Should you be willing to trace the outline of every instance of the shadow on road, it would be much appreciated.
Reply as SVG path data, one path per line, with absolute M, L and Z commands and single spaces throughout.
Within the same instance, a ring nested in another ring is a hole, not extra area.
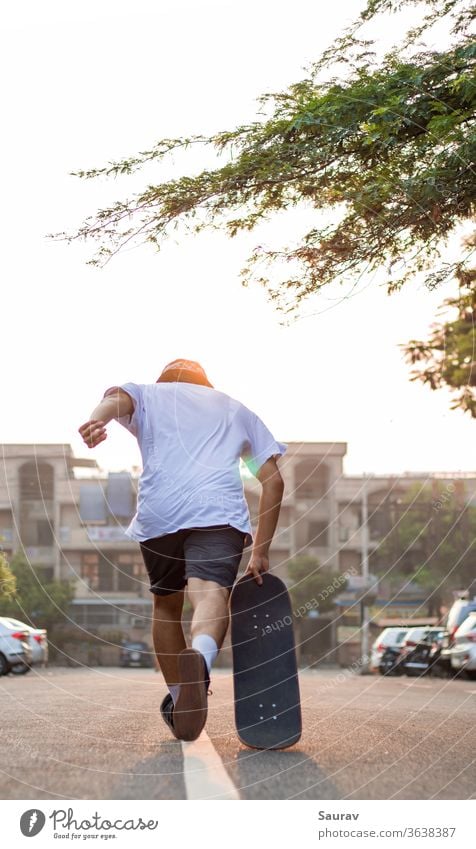
M 124 775 L 115 785 L 112 789 L 110 798 L 119 799 L 166 799 L 173 800 L 186 798 L 183 770 L 183 759 L 180 744 L 176 741 L 164 741 L 157 746 L 156 754 L 138 761 L 131 769 L 130 774 Z
M 226 764 L 243 799 L 337 799 L 341 798 L 338 790 L 311 756 L 302 751 L 260 751 L 239 749 L 233 760 Z

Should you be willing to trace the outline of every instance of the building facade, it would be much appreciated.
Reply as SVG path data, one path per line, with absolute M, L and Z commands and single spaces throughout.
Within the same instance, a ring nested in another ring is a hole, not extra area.
M 20 445 L 6 444 L 2 447 L 2 465 L 0 475 L 0 543 L 7 556 L 21 549 L 43 583 L 53 578 L 75 581 L 75 591 L 72 618 L 76 624 L 90 631 L 115 628 L 137 637 L 150 631 L 150 597 L 149 586 L 138 544 L 126 537 L 124 531 L 134 513 L 138 479 L 128 472 L 101 474 L 94 460 L 75 457 L 68 444 Z M 444 488 L 460 501 L 476 503 L 476 476 L 435 474 L 388 476 L 345 476 L 343 466 L 347 443 L 288 443 L 288 450 L 279 463 L 285 482 L 285 492 L 278 526 L 271 550 L 271 568 L 286 581 L 289 559 L 304 555 L 313 557 L 339 575 L 347 572 L 360 573 L 365 552 L 372 558 L 394 519 L 395 506 L 408 488 L 416 483 Z M 254 528 L 259 508 L 260 484 L 244 470 L 243 483 Z M 364 529 L 364 509 L 368 519 Z M 247 564 L 244 553 L 242 568 Z

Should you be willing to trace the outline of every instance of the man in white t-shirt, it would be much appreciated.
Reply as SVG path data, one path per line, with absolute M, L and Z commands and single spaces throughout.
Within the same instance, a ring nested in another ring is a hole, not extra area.
M 277 442 L 259 417 L 236 400 L 214 388 L 198 362 L 177 359 L 166 366 L 155 384 L 127 383 L 109 388 L 87 422 L 78 429 L 86 445 L 92 449 L 106 439 L 106 424 L 114 418 L 137 438 L 143 461 L 135 516 L 125 533 L 139 542 L 154 599 L 153 639 L 158 661 L 169 690 L 161 706 L 161 714 L 177 739 L 196 740 L 206 721 L 210 670 L 224 639 L 229 621 L 228 600 L 245 545 L 253 544 L 246 572 L 262 585 L 261 573 L 269 569 L 268 551 L 277 524 L 284 486 L 275 458 L 284 454 L 287 445 Z M 262 484 L 258 523 L 254 540 L 240 473 L 241 458 Z M 193 609 L 191 648 L 187 648 L 181 622 L 185 586 Z

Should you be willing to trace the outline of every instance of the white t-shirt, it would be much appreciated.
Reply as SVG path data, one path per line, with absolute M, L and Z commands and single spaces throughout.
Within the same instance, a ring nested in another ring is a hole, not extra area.
M 238 401 L 210 387 L 181 382 L 149 384 L 126 383 L 120 386 L 134 401 L 133 415 L 116 419 L 138 439 L 144 469 L 140 478 L 136 513 L 125 533 L 131 538 L 142 541 L 186 528 L 228 524 L 251 535 L 250 519 L 240 474 L 240 457 L 254 475 L 268 458 L 284 455 L 287 445 L 277 442 L 259 417 Z

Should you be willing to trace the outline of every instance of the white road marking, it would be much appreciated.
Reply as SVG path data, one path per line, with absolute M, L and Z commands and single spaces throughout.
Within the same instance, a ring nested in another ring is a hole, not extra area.
M 202 731 L 200 737 L 192 742 L 182 742 L 182 748 L 184 760 L 184 776 L 187 799 L 192 800 L 216 799 L 239 800 L 240 796 L 237 789 L 231 780 L 216 750 L 206 732 Z

